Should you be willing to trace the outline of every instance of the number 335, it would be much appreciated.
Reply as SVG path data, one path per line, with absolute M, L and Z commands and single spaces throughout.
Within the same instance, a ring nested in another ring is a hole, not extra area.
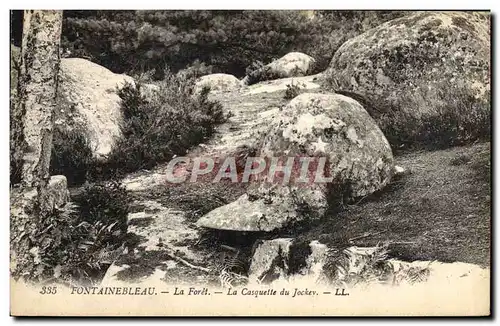
M 56 294 L 57 292 L 57 288 L 56 286 L 48 287 L 50 286 L 45 286 L 41 288 L 40 294 Z

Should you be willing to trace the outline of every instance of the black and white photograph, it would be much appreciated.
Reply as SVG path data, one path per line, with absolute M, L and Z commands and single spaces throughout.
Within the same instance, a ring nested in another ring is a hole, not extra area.
M 492 13 L 488 10 L 117 10 L 25 10 L 10 10 L 10 189 L 10 314 L 18 316 L 491 316 L 492 217 Z

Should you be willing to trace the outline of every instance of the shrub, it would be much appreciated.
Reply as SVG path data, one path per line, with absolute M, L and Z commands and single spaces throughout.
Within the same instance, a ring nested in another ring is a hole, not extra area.
M 240 77 L 244 75 L 246 67 L 256 60 L 268 62 L 274 57 L 280 57 L 291 51 L 297 51 L 309 54 L 315 58 L 318 64 L 315 72 L 320 72 L 326 68 L 334 53 L 346 40 L 382 23 L 404 15 L 404 11 L 379 11 L 315 10 L 312 17 L 309 12 L 298 10 L 149 10 L 65 10 L 62 33 L 62 47 L 68 56 L 87 58 L 115 72 L 132 75 L 138 71 L 155 70 L 155 79 L 161 79 L 167 63 L 175 71 L 184 68 L 198 59 L 213 67 L 215 72 L 224 72 Z M 13 11 L 11 29 L 11 40 L 20 45 L 22 29 L 22 12 Z
M 204 62 L 200 62 L 197 58 L 193 63 L 189 64 L 183 69 L 177 72 L 177 76 L 180 78 L 191 79 L 191 78 L 196 79 L 203 76 L 211 74 L 214 72 L 214 67 L 210 65 L 206 65 Z
M 51 175 L 61 174 L 67 177 L 68 185 L 81 185 L 86 181 L 89 170 L 95 162 L 93 158 L 93 153 L 92 148 L 83 131 L 77 128 L 69 129 L 64 129 L 61 127 L 55 127 L 54 130 L 51 156 L 50 171 Z
M 305 85 L 301 84 L 294 84 L 292 80 L 292 83 L 286 85 L 287 88 L 285 92 L 284 99 L 289 100 L 293 99 L 301 93 L 301 87 L 305 87 Z
M 117 229 L 117 225 L 113 223 L 108 225 L 99 221 L 92 224 L 84 222 L 81 222 L 72 228 L 73 235 L 72 242 L 67 245 L 67 253 L 64 260 L 64 264 L 54 271 L 54 277 L 60 281 L 81 284 L 99 284 L 106 272 L 108 267 L 123 253 L 125 241 L 122 237 L 116 238 Z
M 265 66 L 263 62 L 259 60 L 254 60 L 250 65 L 245 68 L 245 75 L 248 76 L 261 69 Z
M 254 60 L 251 65 L 247 66 L 245 69 L 245 80 L 247 85 L 251 85 L 257 83 L 263 79 L 261 79 L 263 74 L 264 73 L 262 73 L 265 68 L 265 66 L 263 62 L 259 60 Z
M 100 281 L 105 272 L 116 256 L 123 251 L 121 244 L 113 244 L 108 240 L 114 237 L 116 225 L 107 225 L 99 221 L 92 224 L 86 222 L 82 222 L 73 205 L 68 203 L 63 209 L 57 209 L 39 218 L 37 222 L 36 230 L 30 239 L 29 257 L 16 257 L 17 262 L 22 262 L 13 273 L 14 278 L 21 278 L 26 281 L 37 283 L 45 281 L 51 281 L 75 284 L 94 284 Z
M 122 109 L 125 121 L 122 130 L 124 136 L 113 149 L 105 166 L 101 168 L 101 175 L 107 176 L 120 175 L 142 169 L 150 169 L 159 163 L 167 161 L 175 155 L 184 155 L 189 148 L 200 143 L 208 137 L 212 135 L 217 125 L 225 121 L 221 104 L 208 99 L 209 88 L 204 88 L 198 96 L 193 94 L 194 80 L 173 75 L 167 71 L 167 78 L 162 82 L 158 84 L 159 89 L 152 94 L 152 98 L 148 99 L 141 94 L 141 84 L 127 84 L 119 92 L 122 102 Z
M 182 69 L 197 59 L 215 67 L 217 71 L 242 76 L 245 68 L 255 60 L 270 61 L 272 57 L 279 57 L 291 51 L 293 46 L 302 44 L 308 37 L 309 20 L 299 11 L 243 10 L 176 10 L 101 11 L 65 11 L 62 40 L 63 48 L 68 49 L 75 57 L 87 57 L 115 72 L 132 74 L 134 70 L 145 71 L 155 69 L 155 79 L 162 79 L 164 69 L 167 63 L 175 71 Z M 98 42 L 95 35 L 100 35 Z
M 118 182 L 112 181 L 107 182 L 100 182 L 93 184 L 89 184 L 85 186 L 80 194 L 76 195 L 73 199 L 78 208 L 79 213 L 83 221 L 93 225 L 98 222 L 104 225 L 116 225 L 115 229 L 121 232 L 114 237 L 118 239 L 126 234 L 127 228 L 127 217 L 129 209 L 129 200 L 127 191 Z
M 432 110 L 417 114 L 410 110 L 388 111 L 377 118 L 380 127 L 395 151 L 409 149 L 441 149 L 471 143 L 475 141 L 486 141 L 490 139 L 491 131 L 490 101 L 478 99 L 466 89 L 460 89 L 452 90 L 453 85 L 444 88 L 444 90 L 435 106 Z M 401 94 L 404 106 L 409 108 L 417 106 L 410 95 Z

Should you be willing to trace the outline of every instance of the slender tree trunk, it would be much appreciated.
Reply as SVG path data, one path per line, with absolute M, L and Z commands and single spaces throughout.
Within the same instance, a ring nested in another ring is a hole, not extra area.
M 25 187 L 43 187 L 47 184 L 49 177 L 49 167 L 51 151 L 53 122 L 53 114 L 56 103 L 57 79 L 60 61 L 59 52 L 62 22 L 62 11 L 48 11 L 26 10 L 24 13 L 23 34 L 21 53 L 20 103 L 23 116 L 23 134 L 26 147 L 23 157 L 22 182 Z
M 13 273 L 19 275 L 25 273 L 29 274 L 41 264 L 37 260 L 36 249 L 32 246 L 36 241 L 38 220 L 49 209 L 45 199 L 47 195 L 47 186 L 49 179 L 49 168 L 52 144 L 53 114 L 56 103 L 57 81 L 60 60 L 59 51 L 62 23 L 62 11 L 24 10 L 23 35 L 21 53 L 21 63 L 19 81 L 19 115 L 22 119 L 22 130 L 21 135 L 23 143 L 22 187 L 11 193 L 11 255 Z

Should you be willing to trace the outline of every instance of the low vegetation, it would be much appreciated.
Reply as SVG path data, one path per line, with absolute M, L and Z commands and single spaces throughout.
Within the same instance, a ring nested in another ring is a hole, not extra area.
M 396 164 L 411 170 L 407 174 L 395 180 L 384 190 L 345 206 L 343 210 L 335 214 L 335 218 L 329 217 L 310 230 L 297 237 L 306 241 L 317 240 L 341 251 L 349 246 L 372 247 L 385 242 L 388 246 L 388 256 L 406 261 L 425 260 L 436 260 L 444 262 L 452 262 L 459 261 L 489 266 L 489 253 L 491 210 L 491 159 L 489 142 L 440 150 L 409 153 L 397 157 Z
M 13 273 L 14 277 L 34 282 L 47 281 L 58 282 L 66 284 L 94 284 L 100 280 L 114 259 L 123 252 L 126 230 L 127 232 L 128 194 L 118 185 L 114 183 L 88 186 L 81 193 L 75 197 L 75 202 L 66 204 L 65 206 L 37 216 L 36 225 L 32 233 L 27 235 L 30 246 L 29 257 L 16 257 L 16 266 Z
M 407 110 L 392 111 L 381 115 L 378 119 L 378 123 L 392 147 L 394 151 L 422 149 L 442 149 L 454 146 L 469 144 L 478 141 L 489 141 L 491 136 L 491 105 L 489 100 L 480 100 L 465 90 L 457 92 L 449 92 L 445 91 L 443 97 L 432 110 L 420 113 Z M 415 101 L 409 100 L 407 105 L 415 105 Z M 402 99 L 406 96 L 401 94 Z
M 164 81 L 146 85 L 129 83 L 119 90 L 124 120 L 122 127 L 123 138 L 117 142 L 107 160 L 94 159 L 91 145 L 82 128 L 74 127 L 69 128 L 55 125 L 50 170 L 51 175 L 61 174 L 66 176 L 70 186 L 82 185 L 85 181 L 114 180 L 121 178 L 127 173 L 143 169 L 149 169 L 160 163 L 167 161 L 175 155 L 184 155 L 189 148 L 200 143 L 212 135 L 217 125 L 223 123 L 226 119 L 220 103 L 208 99 L 209 88 L 204 89 L 197 95 L 193 95 L 194 78 L 207 69 L 205 65 L 201 64 L 187 68 L 175 75 L 167 73 Z M 16 173 L 19 160 L 11 160 L 11 174 Z
M 246 74 L 248 84 L 279 77 L 264 67 L 267 63 L 291 51 L 303 52 L 315 58 L 314 74 L 327 68 L 334 53 L 343 42 L 385 21 L 402 16 L 402 12 L 363 12 L 317 11 L 312 19 L 301 11 L 236 11 L 232 12 L 218 11 L 65 11 L 63 38 L 65 56 L 85 57 L 116 72 L 132 74 L 138 82 L 125 84 L 118 92 L 124 119 L 121 129 L 124 138 L 118 140 L 105 161 L 97 161 L 84 130 L 55 127 L 51 157 L 50 175 L 65 175 L 72 189 L 72 201 L 65 206 L 36 216 L 33 233 L 27 235 L 30 250 L 28 257 L 19 257 L 15 277 L 33 281 L 50 280 L 67 283 L 93 284 L 103 276 L 107 268 L 123 251 L 127 241 L 129 205 L 134 199 L 117 180 L 129 173 L 152 168 L 177 156 L 185 155 L 194 147 L 206 141 L 227 118 L 220 103 L 209 98 L 210 88 L 194 93 L 194 79 L 210 73 L 225 72 L 239 77 Z M 377 103 L 361 103 L 368 109 L 381 109 L 371 113 L 397 154 L 396 162 L 411 171 L 394 181 L 383 191 L 352 202 L 344 199 L 345 188 L 335 189 L 329 216 L 316 225 L 298 226 L 288 234 L 304 245 L 316 240 L 338 250 L 338 256 L 349 246 L 383 246 L 372 261 L 366 264 L 371 276 L 379 272 L 371 267 L 390 257 L 406 260 L 422 260 L 461 261 L 489 265 L 491 202 L 491 162 L 489 142 L 491 135 L 491 104 L 486 95 L 480 100 L 468 91 L 446 91 L 455 85 L 445 85 L 432 106 L 423 111 L 411 94 L 399 94 L 406 109 L 377 107 Z M 181 210 L 188 224 L 216 208 L 234 201 L 247 190 L 247 184 L 190 182 L 168 187 L 164 186 L 136 192 L 134 196 L 159 202 L 165 207 Z M 16 111 L 16 89 L 11 87 L 11 124 L 10 179 L 12 185 L 20 182 L 22 166 L 22 138 L 20 112 Z M 301 93 L 303 85 L 292 81 L 283 92 L 253 94 L 252 108 L 263 105 L 252 114 L 280 106 Z M 296 271 L 301 270 L 303 253 L 296 248 L 291 248 Z M 238 168 L 245 157 L 257 155 L 253 147 L 231 155 L 238 156 Z M 238 105 L 243 101 L 238 93 L 231 105 Z M 11 73 L 11 83 L 17 84 L 17 73 Z M 346 273 L 345 279 L 364 281 Z M 250 243 L 249 237 L 238 237 L 238 241 Z M 309 213 L 306 206 L 301 212 Z
M 93 157 L 93 153 L 91 145 L 83 131 L 77 128 L 73 129 L 66 129 L 55 127 L 53 137 L 53 146 L 51 154 L 50 175 L 65 175 L 70 186 L 83 184 L 87 179 L 89 171 L 96 163 Z
M 387 101 L 373 100 L 352 92 L 346 92 L 335 85 L 331 86 L 325 85 L 328 89 L 337 93 L 351 97 L 361 103 L 375 120 L 391 145 L 393 152 L 398 153 L 409 151 L 442 149 L 470 144 L 477 142 L 491 141 L 491 99 L 489 90 L 485 90 L 484 93 L 471 89 L 469 85 L 444 81 L 433 84 L 432 90 L 422 93 L 422 88 L 416 88 L 412 86 L 397 93 L 397 104 Z M 388 99 L 395 97 L 390 91 L 384 97 Z
M 286 85 L 287 88 L 285 92 L 284 99 L 289 100 L 290 100 L 301 94 L 301 88 L 304 88 L 305 85 L 298 83 L 294 83 L 292 80 L 292 83 Z
M 80 193 L 72 197 L 74 202 L 78 206 L 78 210 L 84 221 L 92 224 L 100 222 L 106 225 L 115 225 L 115 230 L 120 232 L 115 234 L 115 240 L 119 239 L 125 235 L 127 230 L 127 216 L 129 209 L 128 205 L 129 201 L 129 196 L 126 190 L 116 181 L 110 181 L 108 182 L 99 182 L 85 185 Z
M 193 80 L 167 73 L 166 79 L 155 86 L 151 92 L 152 98 L 147 98 L 143 94 L 141 84 L 127 84 L 119 92 L 122 102 L 122 108 L 125 120 L 122 129 L 124 138 L 119 140 L 109 156 L 108 160 L 96 173 L 101 178 L 122 176 L 127 173 L 143 169 L 149 169 L 160 163 L 167 161 L 175 155 L 184 155 L 189 148 L 202 142 L 212 135 L 217 125 L 223 123 L 226 119 L 220 103 L 208 99 L 209 88 L 204 88 L 198 96 L 193 94 Z

